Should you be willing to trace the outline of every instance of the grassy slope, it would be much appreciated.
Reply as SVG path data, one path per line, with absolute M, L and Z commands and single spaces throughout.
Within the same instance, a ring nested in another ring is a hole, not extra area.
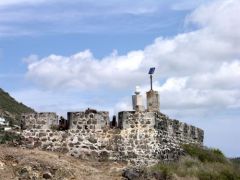
M 232 162 L 240 166 L 240 157 L 238 158 L 230 159 L 231 161 Z
M 183 147 L 188 155 L 181 158 L 178 162 L 162 163 L 156 165 L 151 167 L 150 171 L 154 173 L 160 173 L 163 179 L 176 179 L 180 178 L 185 179 L 189 179 L 212 180 L 240 180 L 240 163 L 233 162 L 226 158 L 220 150 L 214 149 L 201 148 L 196 146 L 190 145 L 184 145 Z
M 47 172 L 51 172 L 52 176 L 51 180 L 52 179 L 58 180 L 62 179 L 71 180 L 69 179 L 76 180 L 122 180 L 121 174 L 125 164 L 121 163 L 90 161 L 83 160 L 62 154 L 54 152 L 41 151 L 37 149 L 27 149 L 5 146 L 0 144 L 0 164 L 3 166 L 0 166 L 0 180 L 21 179 L 37 179 L 35 180 L 43 179 L 43 173 Z
M 13 98 L 6 92 L 4 91 L 0 88 L 0 115 L 4 116 L 7 119 L 11 121 L 13 121 L 14 124 L 18 124 L 19 123 L 18 121 L 21 114 L 21 113 L 28 112 L 34 112 L 34 110 L 21 103 L 18 102 Z

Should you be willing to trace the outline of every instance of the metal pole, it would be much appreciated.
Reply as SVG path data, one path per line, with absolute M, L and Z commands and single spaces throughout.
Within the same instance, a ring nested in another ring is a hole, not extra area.
M 152 87 L 152 73 L 150 76 L 150 82 L 151 90 L 153 90 Z

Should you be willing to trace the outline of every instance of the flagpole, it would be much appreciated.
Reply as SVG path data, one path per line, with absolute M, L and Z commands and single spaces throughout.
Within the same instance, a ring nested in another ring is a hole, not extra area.
M 152 87 L 152 74 L 150 74 L 150 84 L 151 90 L 153 90 Z

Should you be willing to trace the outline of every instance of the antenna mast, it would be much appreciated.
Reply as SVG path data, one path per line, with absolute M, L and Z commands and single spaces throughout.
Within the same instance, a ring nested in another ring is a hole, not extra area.
M 150 86 L 151 90 L 150 88 L 151 92 L 153 90 L 152 86 L 153 87 L 152 83 L 152 79 L 155 69 L 155 67 L 151 67 L 148 74 L 150 75 Z

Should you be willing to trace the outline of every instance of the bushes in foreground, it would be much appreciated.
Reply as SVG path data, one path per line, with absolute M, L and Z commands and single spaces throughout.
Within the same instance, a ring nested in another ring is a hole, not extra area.
M 214 162 L 225 163 L 227 160 L 222 152 L 218 149 L 210 149 L 204 148 L 194 145 L 192 145 L 186 144 L 182 146 L 185 152 L 190 156 L 197 159 L 202 162 L 210 162 L 210 163 Z
M 237 166 L 227 159 L 220 150 L 216 149 L 212 149 L 202 148 L 197 146 L 191 145 L 184 145 L 183 148 L 187 155 L 183 157 L 176 162 L 161 163 L 156 165 L 152 167 L 150 171 L 153 173 L 157 173 L 161 174 L 162 179 L 174 179 L 177 177 L 186 177 L 184 178 L 189 179 L 212 180 L 240 180 L 240 166 Z
M 235 164 L 240 166 L 240 158 L 233 158 L 229 160 L 231 160 L 231 162 L 233 162 Z
M 13 132 L 1 131 L 0 132 L 0 144 L 3 144 L 15 142 L 19 142 L 21 140 L 21 136 L 20 135 Z

